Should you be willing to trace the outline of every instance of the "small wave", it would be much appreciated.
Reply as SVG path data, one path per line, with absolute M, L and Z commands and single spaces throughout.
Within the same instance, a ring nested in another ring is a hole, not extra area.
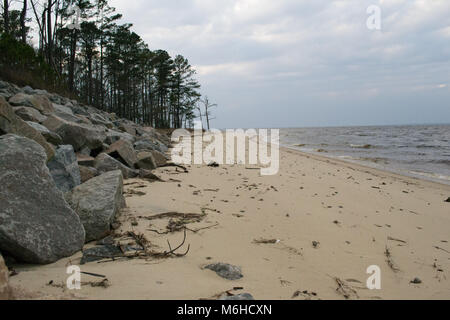
M 431 173 L 416 171 L 410 171 L 411 174 L 422 176 L 435 179 L 445 180 L 450 181 L 450 176 L 448 176 L 440 174 L 435 173 Z

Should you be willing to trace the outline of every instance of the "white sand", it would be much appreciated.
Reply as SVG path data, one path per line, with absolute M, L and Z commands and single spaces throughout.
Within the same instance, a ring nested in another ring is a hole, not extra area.
M 39 294 L 70 298 L 105 299 L 191 299 L 210 298 L 219 293 L 237 286 L 245 288 L 235 293 L 249 292 L 257 299 L 290 299 L 297 290 L 317 293 L 314 299 L 345 299 L 337 290 L 336 276 L 349 285 L 350 299 L 450 299 L 450 204 L 443 201 L 450 196 L 450 187 L 384 172 L 357 165 L 305 154 L 290 150 L 281 150 L 280 174 L 273 176 L 261 177 L 258 170 L 250 170 L 243 166 L 222 166 L 218 168 L 191 166 L 188 173 L 177 172 L 174 168 L 161 168 L 155 171 L 163 180 L 175 179 L 181 182 L 159 182 L 151 183 L 140 180 L 127 180 L 126 191 L 144 191 L 145 195 L 134 195 L 127 197 L 128 208 L 121 217 L 123 231 L 130 230 L 144 233 L 158 251 L 168 250 L 167 239 L 174 248 L 183 239 L 183 232 L 160 236 L 148 229 L 164 230 L 169 219 L 151 221 L 137 218 L 138 226 L 131 226 L 131 222 L 138 216 L 147 216 L 170 211 L 186 213 L 201 213 L 201 208 L 210 208 L 218 211 L 206 210 L 207 218 L 201 222 L 187 225 L 191 230 L 219 224 L 195 233 L 188 231 L 186 245 L 178 252 L 183 252 L 190 243 L 190 251 L 185 257 L 159 260 L 134 260 L 85 264 L 81 270 L 107 275 L 111 286 L 105 289 L 84 286 L 78 292 L 47 285 L 50 280 L 55 284 L 66 283 L 65 265 L 79 263 L 80 254 L 51 265 L 17 267 L 18 275 L 11 278 L 11 285 L 36 293 L 31 297 L 44 297 Z M 235 282 L 223 279 L 210 270 L 203 270 L 202 266 L 214 262 L 224 262 L 241 266 L 245 277 Z M 369 265 L 378 265 L 381 269 L 381 290 L 369 290 L 365 287 L 367 277 L 366 270 Z M 278 244 L 254 244 L 254 239 L 280 239 Z M 386 247 L 390 252 L 396 272 L 387 264 Z M 82 281 L 100 280 L 89 276 L 83 276 Z M 416 276 L 422 280 L 421 284 L 410 283 Z M 294 299 L 308 299 L 309 295 L 300 295 Z M 312 246 L 313 240 L 319 242 L 317 249 Z

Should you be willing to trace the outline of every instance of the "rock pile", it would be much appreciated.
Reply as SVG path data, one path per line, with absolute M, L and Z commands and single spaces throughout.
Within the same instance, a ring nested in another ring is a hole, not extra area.
M 0 251 L 22 262 L 44 264 L 69 256 L 82 249 L 84 243 L 102 238 L 110 232 L 112 224 L 126 203 L 123 194 L 123 179 L 136 177 L 166 163 L 170 139 L 150 127 L 143 127 L 115 115 L 42 90 L 35 90 L 29 87 L 22 88 L 0 80 Z

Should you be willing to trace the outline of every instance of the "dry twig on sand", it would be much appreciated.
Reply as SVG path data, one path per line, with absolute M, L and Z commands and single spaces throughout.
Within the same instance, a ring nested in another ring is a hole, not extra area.
M 275 244 L 281 241 L 277 240 L 278 239 L 256 239 L 252 241 L 254 242 L 252 243 L 259 244 Z
M 169 162 L 170 163 L 167 163 L 163 165 L 159 166 L 160 167 L 174 167 L 179 168 L 185 171 L 184 172 L 184 173 L 188 173 L 189 172 L 186 167 L 185 167 L 181 165 Z
M 344 281 L 336 277 L 334 277 L 334 279 L 336 282 L 338 286 L 339 287 L 335 290 L 346 299 L 350 299 L 354 298 L 358 299 L 359 297 L 356 290 Z
M 397 267 L 396 266 L 392 259 L 392 256 L 390 251 L 388 247 L 386 245 L 385 253 L 384 253 L 387 259 L 386 261 L 389 267 L 395 272 L 397 272 L 401 270 Z
M 169 251 L 159 252 L 153 251 L 148 248 L 150 243 L 143 234 L 137 234 L 131 231 L 127 232 L 127 235 L 134 239 L 134 240 L 138 246 L 142 247 L 142 250 L 133 251 L 131 255 L 125 256 L 128 258 L 140 258 L 144 259 L 151 258 L 157 258 L 178 257 L 182 257 L 186 256 L 190 249 L 190 245 L 188 245 L 187 249 L 183 254 L 175 253 L 185 244 L 186 238 L 186 228 L 184 231 L 184 236 L 183 240 L 180 245 L 179 245 L 173 249 L 172 248 L 169 241 L 167 241 L 169 247 Z

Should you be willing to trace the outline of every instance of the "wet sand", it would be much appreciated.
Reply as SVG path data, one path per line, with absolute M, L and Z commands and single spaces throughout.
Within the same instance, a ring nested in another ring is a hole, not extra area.
M 67 278 L 66 265 L 79 264 L 81 253 L 48 266 L 16 266 L 17 275 L 11 278 L 11 285 L 32 293 L 29 298 L 130 299 L 209 299 L 235 287 L 243 287 L 231 293 L 250 293 L 257 299 L 450 299 L 450 203 L 443 202 L 450 196 L 450 186 L 398 175 L 346 162 L 286 149 L 281 149 L 280 172 L 274 176 L 260 176 L 259 170 L 243 165 L 211 167 L 205 166 L 188 166 L 189 174 L 173 167 L 157 169 L 153 172 L 166 182 L 152 182 L 136 179 L 127 180 L 125 188 L 128 207 L 120 218 L 122 225 L 118 232 L 132 231 L 144 234 L 155 251 L 168 251 L 168 239 L 173 249 L 183 240 L 183 230 L 165 234 L 170 218 L 147 219 L 157 214 L 169 212 L 207 214 L 200 221 L 187 224 L 186 243 L 176 252 L 185 253 L 189 244 L 187 256 L 158 259 L 137 259 L 87 263 L 80 267 L 82 271 L 107 275 L 110 286 L 106 288 L 83 285 L 81 290 L 69 290 L 63 285 Z M 244 278 L 234 281 L 224 280 L 212 271 L 203 269 L 205 265 L 217 262 L 229 263 L 241 267 Z M 377 264 L 381 269 L 381 290 L 366 289 L 367 267 Z M 81 275 L 84 282 L 102 280 L 88 275 Z M 416 278 L 422 283 L 410 283 Z

